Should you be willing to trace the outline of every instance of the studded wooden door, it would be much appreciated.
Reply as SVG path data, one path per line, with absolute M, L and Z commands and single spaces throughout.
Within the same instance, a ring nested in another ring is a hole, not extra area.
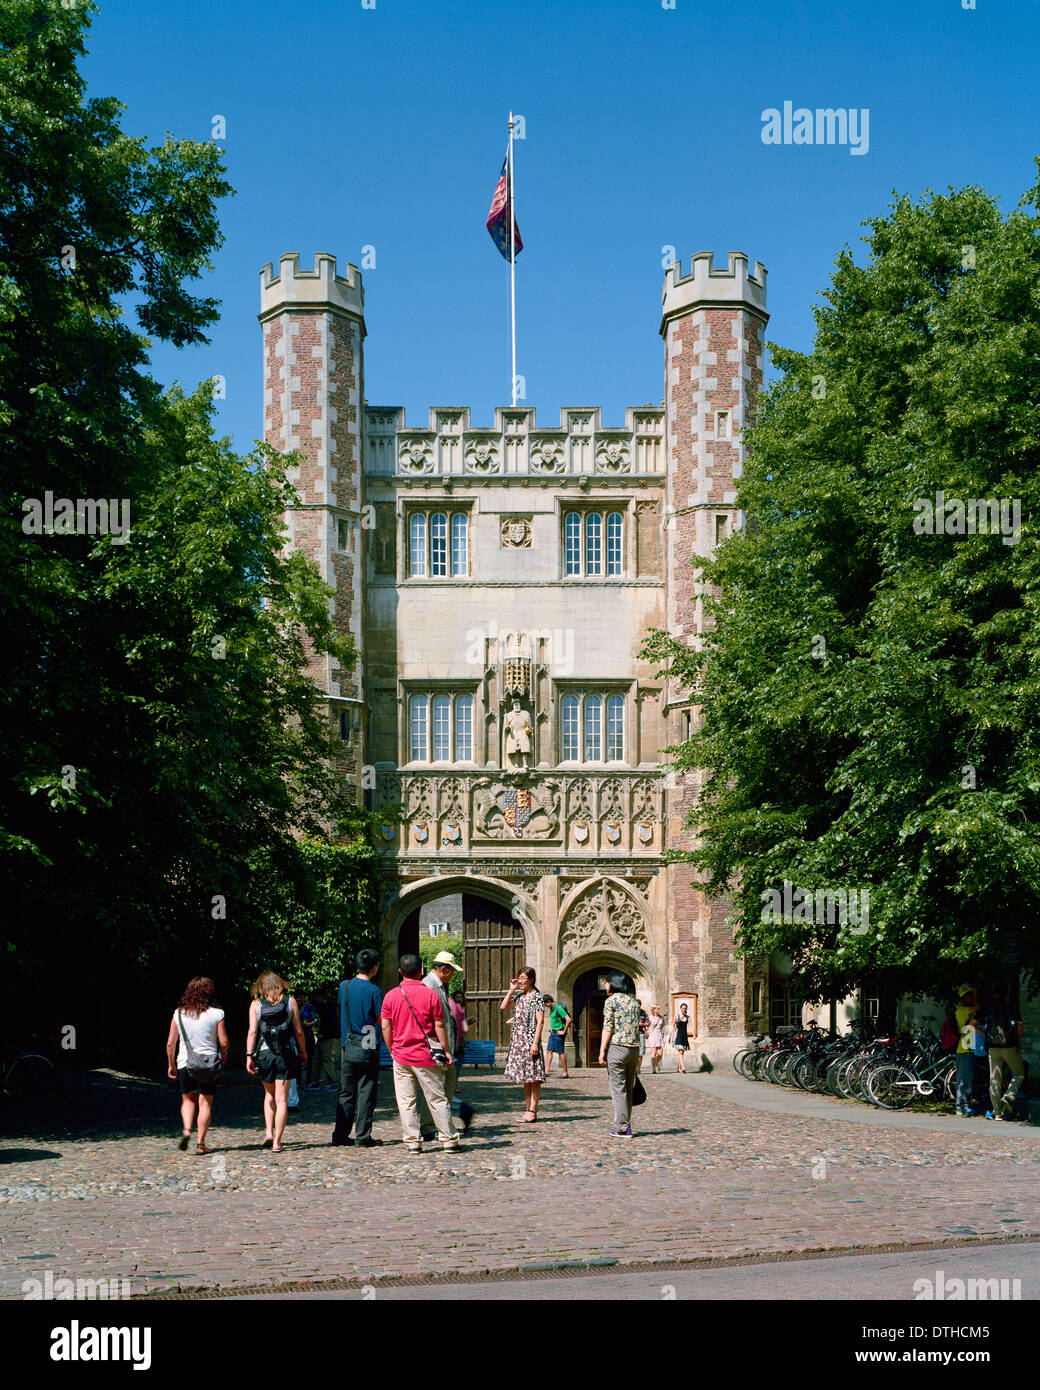
M 506 908 L 475 895 L 463 894 L 463 944 L 468 1016 L 477 1020 L 470 1025 L 469 1038 L 494 1041 L 496 1045 L 496 1070 L 501 1070 L 509 1044 L 510 1030 L 506 1020 L 512 1016 L 512 1009 L 502 1012 L 499 1007 L 510 981 L 527 962 L 524 933 Z

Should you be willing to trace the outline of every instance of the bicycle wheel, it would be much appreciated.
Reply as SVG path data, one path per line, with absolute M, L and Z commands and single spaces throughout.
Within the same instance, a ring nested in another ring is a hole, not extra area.
M 870 1070 L 867 1086 L 869 1097 L 873 1104 L 887 1110 L 898 1110 L 906 1107 L 917 1093 L 916 1076 L 907 1067 L 890 1063 L 877 1066 Z
M 791 1081 L 797 1087 L 808 1092 L 815 1071 L 816 1059 L 809 1053 L 800 1055 L 790 1070 Z
M 745 1058 L 750 1054 L 751 1050 L 745 1048 L 734 1054 L 732 1061 L 733 1068 L 738 1074 L 743 1075 L 742 1065 Z
M 754 1049 L 745 1053 L 741 1058 L 740 1073 L 744 1078 L 752 1081 L 757 1080 L 757 1061 L 761 1054 L 759 1050 Z
M 949 1102 L 956 1105 L 956 1077 L 957 1073 L 956 1064 L 951 1065 L 942 1078 L 941 1083 L 944 1093 Z M 938 1080 L 936 1084 L 940 1084 Z
M 24 1054 L 11 1065 L 5 1078 L 4 1089 L 15 1101 L 27 1108 L 34 1108 L 44 1104 L 54 1097 L 57 1085 L 57 1078 L 54 1066 L 47 1058 L 37 1054 Z

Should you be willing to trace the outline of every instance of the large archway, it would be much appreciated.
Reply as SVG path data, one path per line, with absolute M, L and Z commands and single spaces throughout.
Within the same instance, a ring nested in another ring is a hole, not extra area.
M 508 1016 L 498 1007 L 512 979 L 524 964 L 536 964 L 537 933 L 533 928 L 536 910 L 532 899 L 508 883 L 462 876 L 430 878 L 405 890 L 389 910 L 383 926 L 383 989 L 397 983 L 396 960 L 400 951 L 418 951 L 420 916 L 424 909 L 442 899 L 461 897 L 462 961 L 471 1038 L 494 1041 L 498 1049 L 509 1048 Z M 525 931 L 525 924 L 532 927 L 530 938 Z
M 599 1046 L 602 1032 L 603 1005 L 607 996 L 601 980 L 606 973 L 616 971 L 625 976 L 637 995 L 653 996 L 653 983 L 645 964 L 633 956 L 620 952 L 603 949 L 589 952 L 566 963 L 559 973 L 558 993 L 569 1005 L 573 1021 L 570 1039 L 573 1050 L 574 1065 L 597 1067 Z

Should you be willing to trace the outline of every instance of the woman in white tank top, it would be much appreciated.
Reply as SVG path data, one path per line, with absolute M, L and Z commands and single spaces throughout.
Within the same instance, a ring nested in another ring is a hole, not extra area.
M 189 1067 L 189 1048 L 197 1066 L 212 1067 L 219 1061 L 226 1065 L 229 1041 L 222 1009 L 215 1007 L 215 986 L 208 977 L 195 977 L 188 983 L 174 1012 L 167 1041 L 168 1076 L 179 1083 L 181 1095 L 182 1135 L 178 1145 L 182 1151 L 187 1149 L 198 1110 L 197 1155 L 210 1153 L 205 1142 L 212 1115 L 212 1105 L 218 1077 L 207 1078 Z

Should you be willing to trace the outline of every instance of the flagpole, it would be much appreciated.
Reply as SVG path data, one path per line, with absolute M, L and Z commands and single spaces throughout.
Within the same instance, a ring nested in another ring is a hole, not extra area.
M 516 309 L 515 286 L 515 199 L 513 145 L 513 112 L 509 112 L 509 135 L 508 156 L 509 178 L 510 230 L 510 263 L 511 311 L 511 404 L 515 408 L 517 401 L 516 390 L 517 386 L 516 367 Z

